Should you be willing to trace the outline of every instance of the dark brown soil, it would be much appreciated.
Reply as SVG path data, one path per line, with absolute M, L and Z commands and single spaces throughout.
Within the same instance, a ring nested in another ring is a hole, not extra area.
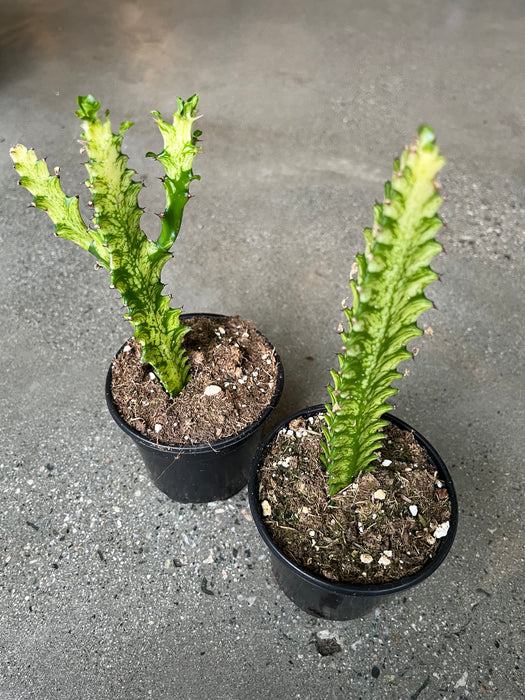
M 206 444 L 237 433 L 258 419 L 270 402 L 275 390 L 278 370 L 273 349 L 265 338 L 248 322 L 237 317 L 219 318 L 196 317 L 185 322 L 192 328 L 183 341 L 188 357 L 192 377 L 180 394 L 172 399 L 163 388 L 150 365 L 141 363 L 141 345 L 132 338 L 114 361 L 112 373 L 112 393 L 114 401 L 125 422 L 147 438 L 161 444 L 178 445 Z
M 327 579 L 344 582 L 376 584 L 395 580 L 416 572 L 435 555 L 451 512 L 448 493 L 428 459 L 425 451 L 410 433 L 390 424 L 386 429 L 386 437 L 376 466 L 372 472 L 360 474 L 352 484 L 334 497 L 329 497 L 326 472 L 319 459 L 323 415 L 318 415 L 307 420 L 302 418 L 292 421 L 287 429 L 280 431 L 267 453 L 259 474 L 259 495 L 265 524 L 277 546 L 293 561 L 312 572 Z

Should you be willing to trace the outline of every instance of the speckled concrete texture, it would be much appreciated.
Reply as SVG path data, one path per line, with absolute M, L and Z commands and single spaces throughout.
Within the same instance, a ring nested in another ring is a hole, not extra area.
M 525 171 L 524 6 L 521 0 L 347 1 L 117 1 L 24 0 L 0 5 L 0 186 L 2 361 L 0 483 L 0 696 L 2 700 L 278 699 L 446 700 L 523 697 L 524 445 Z M 172 503 L 150 484 L 137 452 L 111 421 L 104 404 L 104 380 L 110 358 L 129 333 L 118 298 L 86 252 L 52 236 L 52 225 L 41 212 L 28 209 L 29 195 L 17 186 L 7 149 L 20 140 L 60 167 L 67 191 L 84 195 L 75 95 L 89 92 L 111 108 L 113 121 L 134 120 L 124 148 L 144 180 L 145 228 L 154 236 L 163 202 L 157 167 L 142 155 L 161 146 L 149 110 L 170 114 L 177 95 L 201 94 L 203 149 L 194 169 L 200 174 L 164 281 L 184 310 L 238 313 L 253 320 L 278 348 L 285 366 L 286 390 L 274 421 L 304 406 L 321 402 L 338 347 L 337 327 L 351 263 L 395 157 L 423 121 L 433 125 L 448 163 L 442 177 L 446 226 L 439 236 L 448 252 L 435 263 L 443 278 L 430 289 L 438 308 L 423 317 L 435 334 L 425 339 L 396 400 L 396 412 L 426 436 L 440 452 L 454 477 L 460 502 L 460 527 L 451 555 L 433 578 L 364 619 L 338 623 L 318 621 L 296 609 L 274 585 L 266 552 L 250 519 L 246 489 L 226 503 L 192 506 Z M 334 638 L 331 655 L 320 655 L 315 639 Z

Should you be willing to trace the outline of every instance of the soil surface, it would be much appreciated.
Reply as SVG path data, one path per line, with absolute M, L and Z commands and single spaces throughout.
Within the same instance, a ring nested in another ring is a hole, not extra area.
M 259 473 L 259 494 L 264 522 L 273 540 L 288 557 L 304 568 L 327 579 L 342 582 L 377 584 L 392 581 L 417 572 L 436 554 L 441 538 L 447 534 L 451 512 L 448 493 L 422 447 L 417 442 L 411 432 L 404 431 L 391 424 L 385 430 L 386 436 L 373 472 L 361 473 L 351 485 L 331 498 L 327 486 L 327 474 L 319 458 L 324 420 L 322 414 L 308 419 L 296 419 L 280 432 L 269 448 Z
M 275 391 L 278 369 L 274 350 L 267 340 L 249 322 L 237 317 L 217 318 L 198 317 L 184 321 L 192 330 L 184 336 L 183 344 L 187 354 L 192 378 L 176 398 L 169 397 L 149 364 L 141 363 L 141 345 L 132 338 L 113 362 L 111 390 L 114 402 L 126 423 L 147 438 L 161 444 L 176 445 L 207 444 L 237 433 L 258 419 L 269 404 Z

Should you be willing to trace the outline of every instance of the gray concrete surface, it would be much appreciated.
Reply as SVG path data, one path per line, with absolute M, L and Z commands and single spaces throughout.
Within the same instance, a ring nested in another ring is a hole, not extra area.
M 375 1 L 219 1 L 80 2 L 27 0 L 0 4 L 1 355 L 0 550 L 1 554 L 0 697 L 4 700 L 73 700 L 321 698 L 404 699 L 517 698 L 523 695 L 524 545 L 523 511 L 525 239 L 524 74 L 525 6 L 518 0 Z M 351 263 L 394 157 L 424 121 L 433 125 L 448 163 L 442 177 L 447 225 L 440 235 L 448 253 L 436 262 L 444 280 L 431 289 L 438 308 L 423 319 L 433 328 L 397 397 L 397 412 L 434 442 L 454 476 L 460 500 L 460 526 L 455 546 L 445 565 L 428 582 L 362 620 L 332 624 L 307 617 L 280 594 L 272 579 L 268 558 L 249 517 L 246 489 L 227 503 L 191 507 L 171 503 L 149 483 L 139 457 L 106 412 L 103 389 L 108 362 L 128 333 L 116 295 L 84 251 L 54 237 L 47 217 L 27 207 L 28 193 L 17 187 L 7 148 L 20 140 L 62 167 L 63 181 L 71 193 L 82 192 L 84 175 L 77 144 L 76 95 L 90 92 L 111 108 L 114 121 L 134 120 L 125 149 L 147 183 L 145 224 L 153 235 L 163 199 L 154 163 L 141 160 L 145 151 L 158 149 L 160 140 L 148 112 L 154 108 L 168 116 L 177 95 L 187 96 L 199 92 L 205 147 L 195 166 L 200 174 L 165 281 L 184 309 L 236 313 L 252 319 L 276 344 L 284 361 L 287 385 L 277 417 L 322 399 L 338 343 L 335 332 Z M 310 639 L 322 630 L 339 639 L 341 652 L 323 658 Z M 185 565 L 169 569 L 173 557 Z

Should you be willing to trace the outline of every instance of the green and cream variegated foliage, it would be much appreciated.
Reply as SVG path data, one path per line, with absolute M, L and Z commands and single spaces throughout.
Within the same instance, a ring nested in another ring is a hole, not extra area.
M 385 198 L 382 204 L 375 204 L 373 229 L 365 229 L 366 253 L 357 256 L 357 278 L 350 281 L 353 298 L 352 308 L 345 309 L 349 331 L 341 333 L 343 352 L 338 355 L 339 370 L 331 372 L 334 385 L 328 387 L 331 403 L 327 404 L 321 459 L 329 474 L 329 486 L 332 496 L 349 485 L 359 472 L 371 469 L 383 439 L 382 429 L 388 422 L 381 417 L 392 407 L 385 401 L 398 391 L 391 383 L 402 376 L 397 368 L 400 362 L 413 356 L 407 349 L 408 341 L 422 334 L 416 323 L 419 315 L 434 305 L 425 295 L 425 288 L 439 276 L 430 268 L 431 259 L 443 249 L 434 236 L 442 225 L 437 213 L 442 201 L 434 178 L 444 164 L 444 158 L 440 155 L 432 129 L 423 125 L 413 145 L 405 149 L 400 159 L 395 161 L 392 181 L 385 184 Z
M 34 197 L 32 205 L 45 211 L 54 222 L 56 235 L 71 240 L 93 254 L 98 264 L 109 271 L 111 285 L 117 288 L 128 311 L 126 317 L 133 325 L 135 338 L 142 344 L 142 360 L 151 364 L 166 390 L 172 397 L 179 393 L 189 378 L 189 368 L 181 342 L 188 328 L 179 321 L 180 309 L 170 307 L 170 297 L 164 294 L 161 272 L 166 261 L 172 257 L 170 249 L 179 232 L 184 207 L 189 197 L 189 185 L 195 177 L 192 170 L 194 156 L 200 151 L 197 142 L 200 132 L 193 130 L 198 100 L 196 94 L 186 101 L 178 99 L 172 124 L 166 123 L 158 112 L 152 112 L 164 140 L 164 148 L 160 154 L 146 154 L 157 158 L 167 173 L 162 179 L 166 195 L 166 209 L 161 215 L 162 229 L 156 241 L 149 239 L 139 226 L 142 212 L 137 199 L 143 185 L 133 179 L 135 172 L 127 168 L 127 158 L 121 151 L 124 132 L 133 124 L 123 121 L 118 134 L 113 134 L 107 112 L 103 121 L 98 117 L 100 103 L 89 95 L 78 99 L 79 108 L 76 113 L 82 122 L 83 130 L 81 143 L 88 156 L 86 185 L 90 191 L 90 203 L 94 215 L 88 226 L 79 212 L 78 197 L 67 197 L 61 186 L 59 168 L 51 175 L 44 160 L 38 160 L 34 151 L 20 144 L 11 149 L 11 157 L 20 176 L 20 182 Z

